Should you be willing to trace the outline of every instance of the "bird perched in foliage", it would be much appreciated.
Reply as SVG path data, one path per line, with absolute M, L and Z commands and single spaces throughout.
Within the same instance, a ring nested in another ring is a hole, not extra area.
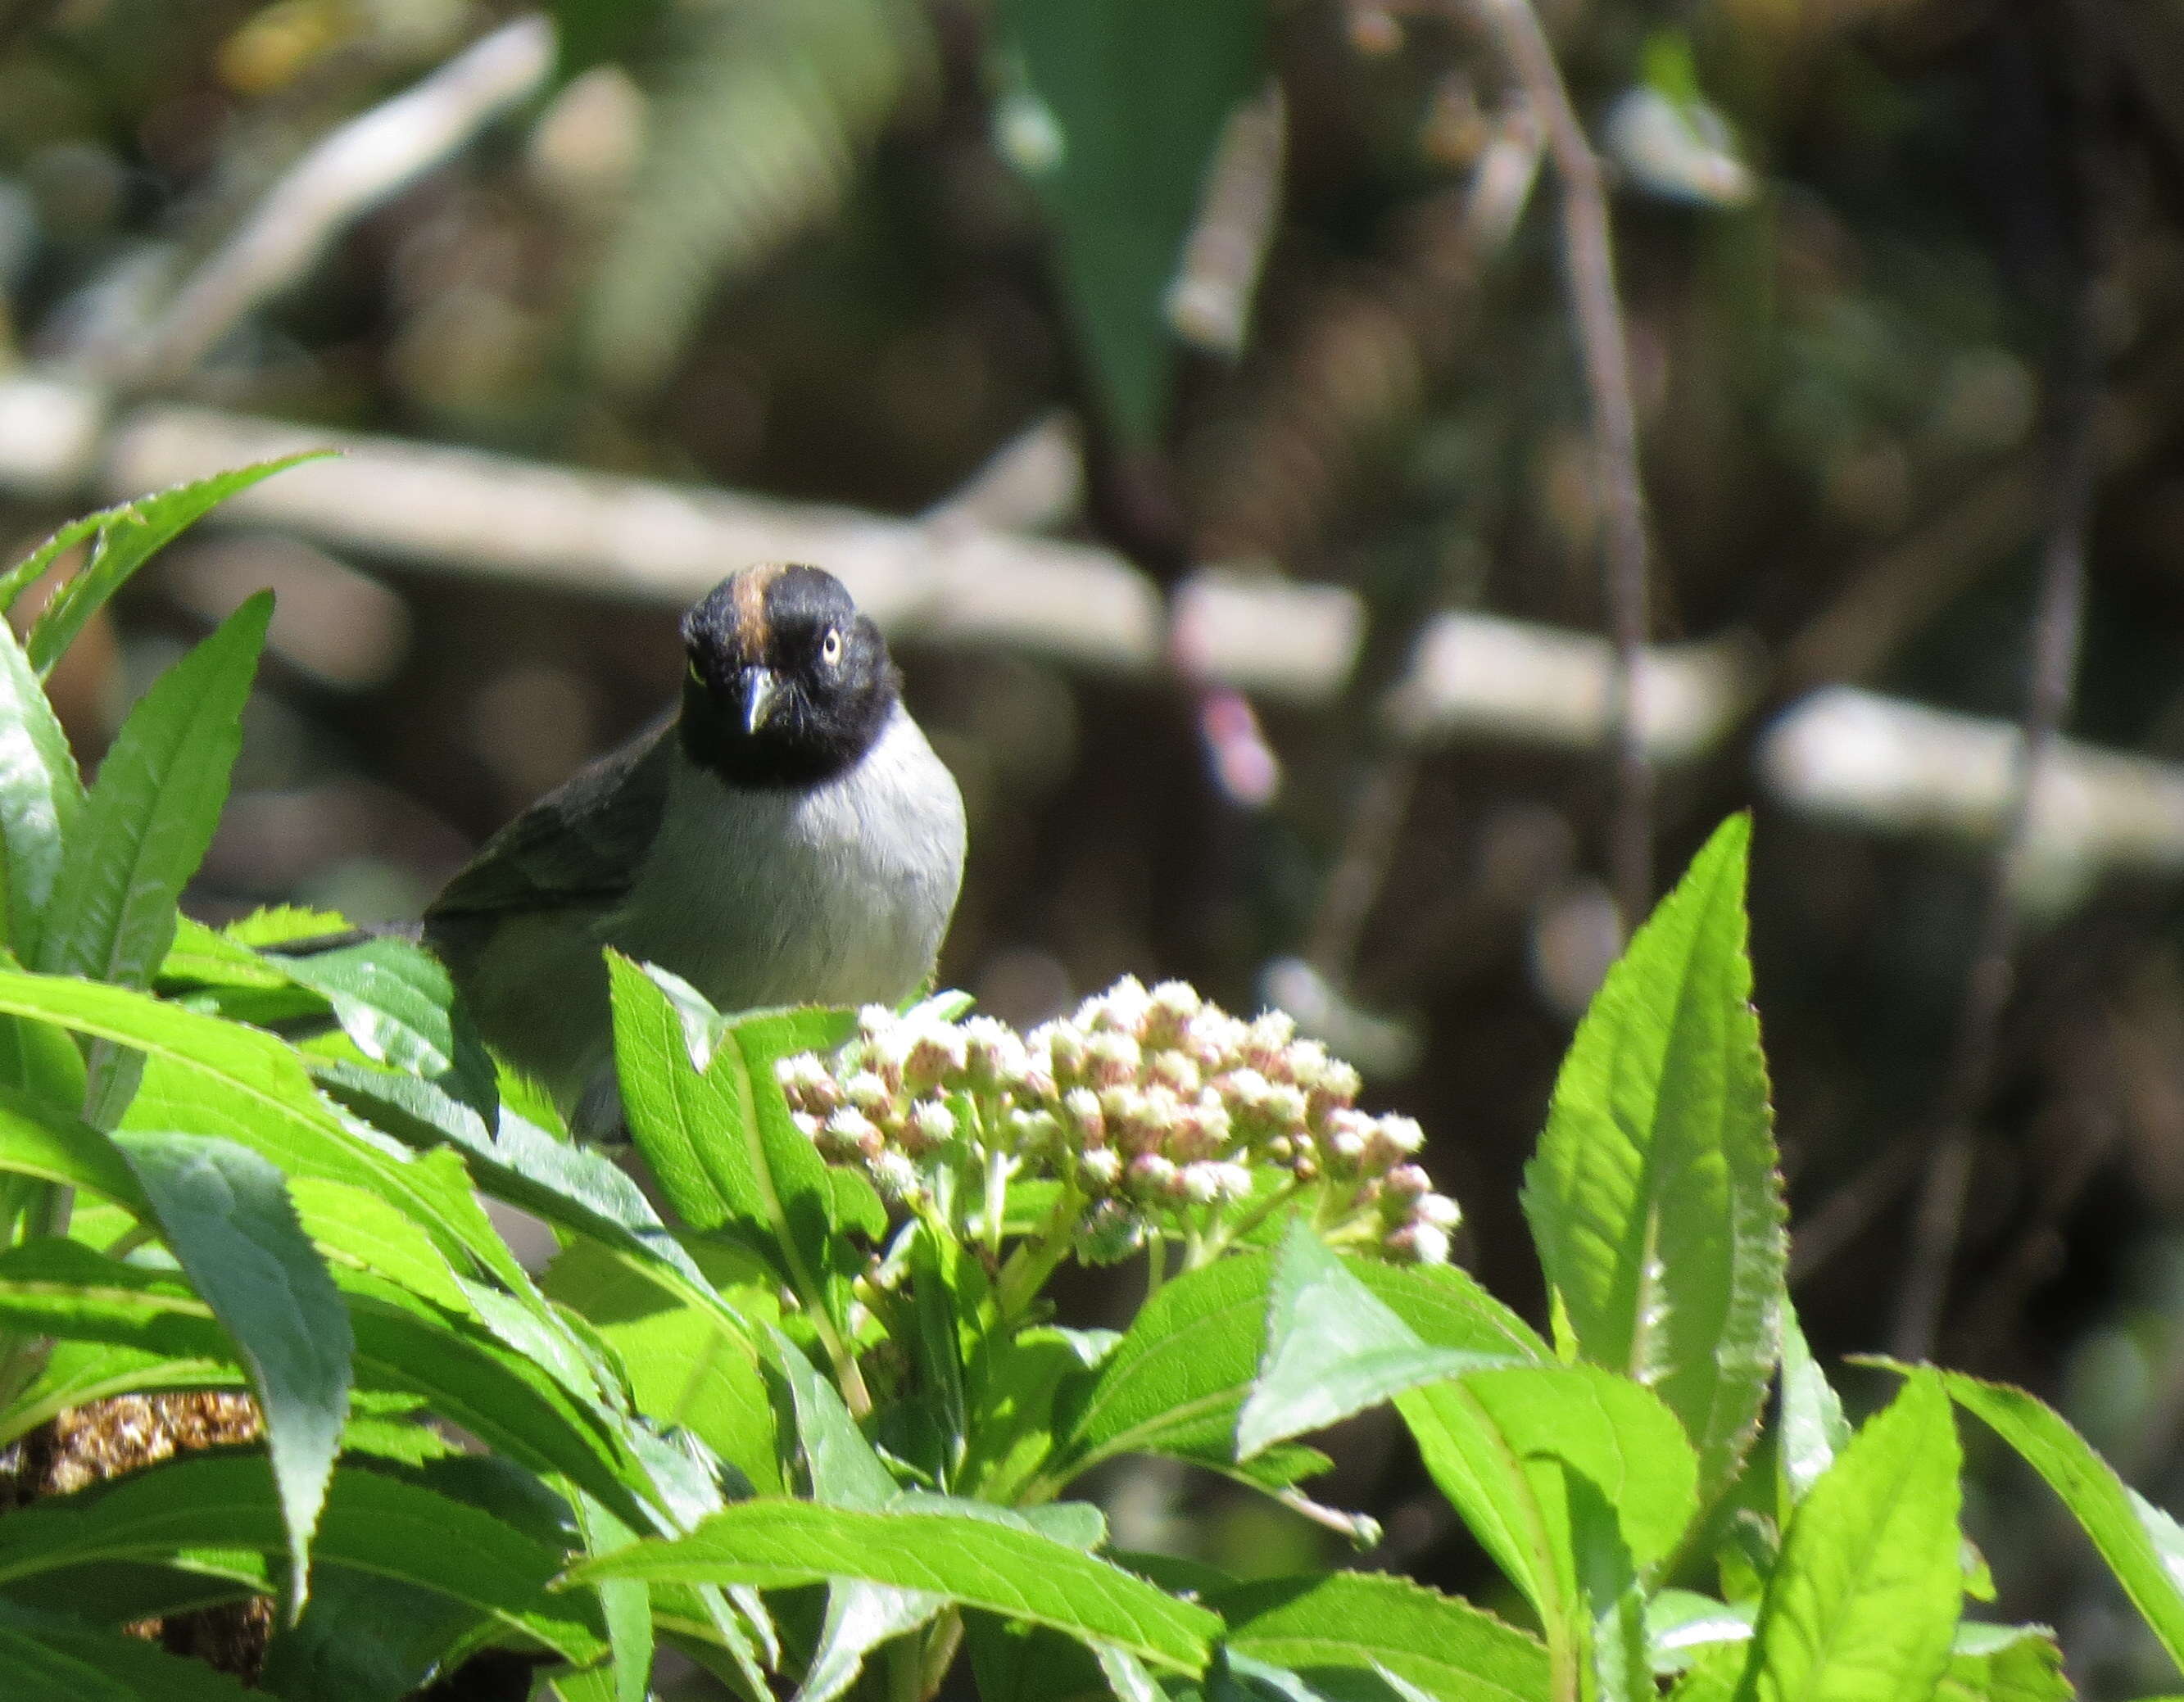
M 500 830 L 430 905 L 425 937 L 446 963 L 486 1040 L 551 1091 L 580 1132 L 603 1133 L 619 1126 L 603 947 L 673 971 L 724 1011 L 800 1004 L 897 1004 L 928 978 L 957 898 L 966 843 L 959 789 L 904 706 L 883 637 L 833 576 L 816 566 L 769 563 L 731 576 L 686 615 L 681 630 L 688 664 L 677 715 L 582 770 Z

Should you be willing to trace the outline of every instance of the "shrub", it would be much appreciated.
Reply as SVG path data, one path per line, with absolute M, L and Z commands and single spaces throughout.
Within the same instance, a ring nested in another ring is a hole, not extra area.
M 1607 979 L 1565 1060 L 1524 1199 L 1553 1299 L 1549 1341 L 1445 1260 L 1456 1212 L 1415 1164 L 1416 1126 L 1357 1110 L 1356 1075 L 1274 1018 L 1232 1019 L 1183 987 L 1123 984 L 1026 1037 L 940 995 L 906 1011 L 716 1013 L 670 976 L 612 962 L 616 1045 L 630 1130 L 671 1215 L 604 1155 L 571 1145 L 541 1096 L 482 1052 L 431 955 L 397 938 L 343 938 L 341 918 L 280 909 L 214 931 L 176 911 L 219 814 L 270 603 L 252 599 L 150 689 L 85 789 L 40 682 L 86 620 L 161 542 L 271 465 L 152 497 L 71 526 L 0 583 L 9 603 L 71 542 L 91 553 L 21 642 L 0 636 L 6 956 L 0 978 L 0 1443 L 111 1397 L 248 1390 L 259 1438 L 209 1447 L 0 1516 L 0 1692 L 10 1697 L 226 1697 L 237 1682 L 121 1631 L 228 1601 L 278 1603 L 259 1683 L 285 1698 L 397 1699 L 486 1650 L 534 1661 L 542 1694 L 641 1702 L 658 1649 L 675 1647 L 748 1698 L 928 1697 L 959 1667 L 985 1698 L 2056 1698 L 2070 1694 L 2048 1631 L 1964 1620 L 1964 1600 L 1992 1594 L 1959 1533 L 1958 1408 L 1997 1432 L 2061 1493 L 2171 1655 L 2184 1655 L 2183 1536 L 2031 1396 L 1922 1366 L 1853 1434 L 1786 1301 L 1785 1214 L 1744 939 L 1745 820 L 1723 826 Z M 1215 1471 L 1370 1538 L 1301 1488 L 1327 1461 L 1301 1438 L 1391 1401 L 1446 1497 L 1512 1586 L 1524 1627 L 1391 1575 L 1346 1571 L 1245 1583 L 1198 1565 L 1112 1549 L 1099 1508 L 1070 1493 L 1101 1461 L 1150 1453 Z M 1119 1335 L 1057 1323 L 1048 1285 L 1070 1260 L 1142 1267 L 1147 1298 Z M 560 1252 L 535 1277 L 496 1232 L 481 1195 L 543 1218 Z

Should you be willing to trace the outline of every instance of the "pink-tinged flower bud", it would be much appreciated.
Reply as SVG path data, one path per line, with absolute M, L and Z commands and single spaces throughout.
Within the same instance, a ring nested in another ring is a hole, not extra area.
M 1134 1037 L 1120 1032 L 1102 1032 L 1095 1033 L 1087 1043 L 1085 1071 L 1092 1084 L 1103 1089 L 1135 1082 L 1141 1067 L 1142 1052 Z
M 805 1053 L 779 1060 L 775 1065 L 776 1077 L 792 1108 L 823 1117 L 841 1103 L 838 1085 L 821 1060 L 814 1054 Z
M 1372 1137 L 1372 1153 L 1374 1162 L 1392 1166 L 1420 1150 L 1424 1142 L 1424 1132 L 1415 1120 L 1406 1116 L 1390 1115 L 1377 1118 Z
M 1186 1165 L 1173 1179 L 1183 1199 L 1195 1205 L 1210 1204 L 1221 1197 L 1222 1187 L 1218 1165 L 1203 1161 Z
M 1090 1264 L 1112 1264 L 1128 1257 L 1144 1243 L 1144 1224 L 1138 1214 L 1119 1201 L 1104 1200 L 1093 1206 L 1081 1221 L 1074 1238 L 1074 1249 L 1079 1260 Z
M 1329 1157 L 1345 1165 L 1354 1166 L 1365 1156 L 1373 1126 L 1373 1120 L 1363 1114 L 1347 1109 L 1329 1112 L 1322 1126 L 1321 1148 Z
M 1132 1191 L 1141 1198 L 1157 1198 L 1164 1196 L 1177 1173 L 1177 1166 L 1164 1155 L 1156 1153 L 1144 1153 L 1132 1160 L 1128 1167 L 1128 1176 Z
M 1285 1165 L 1290 1162 L 1296 1151 L 1295 1143 L 1289 1136 L 1277 1136 L 1267 1143 L 1265 1150 L 1268 1157 L 1277 1165 Z
M 1072 1087 L 1062 1097 L 1063 1113 L 1076 1144 L 1088 1150 L 1105 1146 L 1107 1137 L 1106 1123 L 1100 1096 L 1087 1087 Z
M 1308 1095 L 1309 1115 L 1322 1115 L 1334 1109 L 1351 1106 L 1362 1084 L 1354 1067 L 1341 1060 L 1325 1058 L 1323 1053 L 1323 1061 L 1311 1071 Z M 1300 1066 L 1299 1079 L 1304 1081 L 1306 1071 Z
M 1248 1030 L 1244 1023 L 1211 1005 L 1203 1008 L 1190 1020 L 1182 1048 L 1191 1054 L 1207 1074 L 1235 1067 L 1240 1064 Z
M 870 1165 L 871 1177 L 878 1191 L 887 1199 L 909 1204 L 923 1195 L 924 1187 L 915 1165 L 906 1155 L 889 1149 L 878 1154 Z
M 954 1140 L 956 1132 L 956 1118 L 950 1106 L 941 1100 L 929 1099 L 918 1101 L 912 1108 L 903 1133 L 903 1145 L 914 1154 L 921 1156 Z
M 1092 1191 L 1103 1193 L 1112 1188 L 1121 1176 L 1123 1164 L 1121 1155 L 1112 1149 L 1100 1148 L 1084 1151 L 1078 1157 L 1078 1174 L 1086 1187 Z
M 1334 1063 L 1322 1044 L 1308 1038 L 1294 1040 L 1284 1048 L 1290 1079 L 1307 1092 L 1318 1086 Z
M 1413 1222 L 1390 1232 L 1384 1244 L 1389 1255 L 1397 1262 L 1430 1265 L 1446 1264 L 1450 1254 L 1450 1241 L 1446 1232 L 1435 1226 Z
M 1462 1221 L 1460 1205 L 1450 1197 L 1429 1193 L 1418 1199 L 1412 1208 L 1414 1218 L 1419 1221 L 1444 1230 L 1453 1229 Z
M 978 1016 L 967 1020 L 961 1026 L 966 1056 L 965 1069 L 970 1087 L 975 1092 L 989 1094 L 1004 1091 L 1021 1080 L 1026 1061 L 1024 1045 L 1014 1032 L 992 1017 Z
M 1060 1124 L 1055 1115 L 1043 1109 L 1017 1107 L 1008 1114 L 1013 1149 L 1020 1155 L 1035 1160 L 1053 1154 L 1058 1143 Z
M 1141 982 L 1134 976 L 1122 976 L 1100 998 L 1102 1026 L 1141 1040 L 1150 1005 L 1150 996 Z
M 1240 1162 L 1224 1161 L 1212 1165 L 1218 1197 L 1225 1202 L 1234 1204 L 1250 1199 L 1253 1192 L 1253 1177 L 1250 1167 Z
M 1290 1163 L 1289 1168 L 1300 1182 L 1308 1183 L 1317 1179 L 1320 1173 L 1320 1166 L 1316 1158 L 1310 1151 L 1300 1149 Z
M 792 1123 L 807 1139 L 816 1140 L 823 1126 L 822 1119 L 813 1114 L 800 1110 L 792 1110 L 790 1114 Z
M 869 1044 L 898 1024 L 900 1020 L 893 1010 L 883 1004 L 868 1004 L 860 1008 L 856 1016 L 859 1036 Z
M 885 1082 L 873 1071 L 861 1070 L 849 1077 L 843 1086 L 844 1095 L 851 1106 L 870 1117 L 879 1117 L 893 1107 L 894 1096 Z
M 962 1035 L 953 1028 L 935 1026 L 918 1032 L 905 1051 L 901 1074 L 905 1087 L 914 1094 L 924 1094 L 939 1088 L 954 1085 L 954 1079 L 962 1072 L 965 1064 L 965 1047 Z
M 1397 1165 L 1387 1173 L 1385 1179 L 1386 1188 L 1391 1196 L 1404 1200 L 1414 1200 L 1431 1192 L 1431 1178 L 1422 1166 L 1412 1164 Z
M 1145 1060 L 1145 1072 L 1150 1083 L 1165 1087 L 1182 1098 L 1193 1098 L 1199 1093 L 1204 1078 L 1195 1060 L 1178 1050 L 1167 1049 L 1151 1053 Z
M 1088 1039 L 1083 1030 L 1074 1023 L 1057 1022 L 1047 1026 L 1045 1048 L 1052 1073 L 1057 1083 L 1065 1087 L 1075 1086 L 1085 1079 L 1088 1063 Z
M 1145 1022 L 1145 1037 L 1148 1045 L 1167 1047 L 1180 1045 L 1187 1033 L 1190 1023 L 1202 1008 L 1203 999 L 1195 988 L 1184 982 L 1170 981 L 1159 983 L 1150 992 Z
M 868 1118 L 853 1107 L 845 1107 L 833 1114 L 823 1126 L 819 1143 L 827 1155 L 844 1160 L 855 1158 L 869 1161 L 881 1152 L 884 1144 L 881 1132 Z

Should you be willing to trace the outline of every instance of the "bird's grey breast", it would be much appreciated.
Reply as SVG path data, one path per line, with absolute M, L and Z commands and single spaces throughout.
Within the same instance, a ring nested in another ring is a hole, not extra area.
M 929 974 L 958 893 L 966 831 L 959 790 L 914 722 L 899 705 L 874 748 L 844 775 L 810 788 L 733 788 L 704 769 L 677 765 L 656 840 L 628 897 L 604 929 L 608 943 L 682 975 L 723 1010 L 786 1004 L 897 1002 Z

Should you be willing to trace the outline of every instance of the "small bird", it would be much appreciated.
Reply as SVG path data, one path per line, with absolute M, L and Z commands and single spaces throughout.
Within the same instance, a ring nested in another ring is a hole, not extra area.
M 725 1012 L 801 1004 L 898 1004 L 928 977 L 957 898 L 966 848 L 965 814 L 957 785 L 900 699 L 900 680 L 879 631 L 832 575 L 811 565 L 768 563 L 735 573 L 688 611 L 680 627 L 688 664 L 677 714 L 574 775 L 499 831 L 427 908 L 423 926 L 488 1042 L 548 1088 L 582 1134 L 611 1134 L 620 1125 L 603 947 L 671 971 Z

